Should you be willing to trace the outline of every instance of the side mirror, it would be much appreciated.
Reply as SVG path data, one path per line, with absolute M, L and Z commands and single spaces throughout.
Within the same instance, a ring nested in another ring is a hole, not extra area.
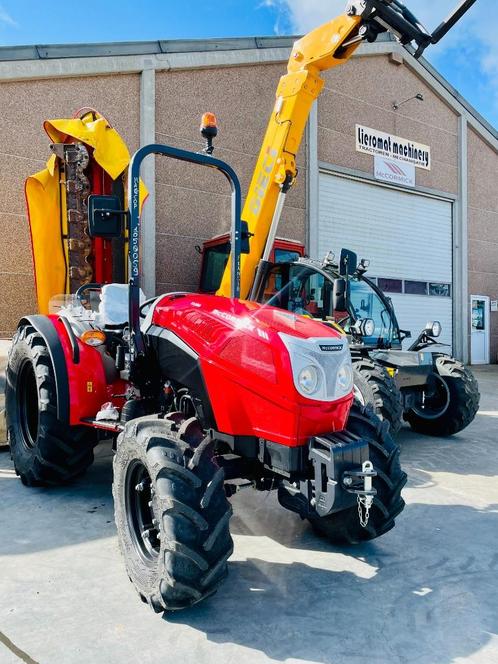
M 333 302 L 333 310 L 341 312 L 347 311 L 347 305 L 349 293 L 349 284 L 344 278 L 339 278 L 334 281 Z
M 339 272 L 341 277 L 345 277 L 352 276 L 356 273 L 357 269 L 358 261 L 356 253 L 350 250 L 346 249 L 342 249 L 341 252 L 339 267 Z
M 91 195 L 88 199 L 88 232 L 91 238 L 99 237 L 106 239 L 119 238 L 123 235 L 123 229 L 122 218 L 126 213 L 122 208 L 122 204 L 118 196 L 98 195 Z
M 325 280 L 323 291 L 323 319 L 325 320 L 330 317 L 333 317 L 334 312 L 333 301 L 334 300 L 333 295 L 332 284 L 329 280 Z

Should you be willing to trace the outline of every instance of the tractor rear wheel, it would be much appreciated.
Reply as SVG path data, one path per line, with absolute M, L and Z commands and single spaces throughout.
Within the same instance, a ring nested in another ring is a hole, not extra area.
M 224 491 L 224 473 L 213 460 L 213 442 L 204 437 L 200 426 L 194 417 L 183 421 L 179 413 L 170 415 L 163 419 L 158 416 L 148 416 L 129 422 L 119 438 L 114 463 L 113 491 L 118 538 L 129 578 L 135 586 L 142 600 L 150 605 L 154 611 L 179 610 L 193 605 L 214 593 L 227 574 L 227 561 L 233 550 L 233 544 L 229 530 L 229 521 L 232 511 Z
M 394 381 L 385 368 L 368 358 L 353 359 L 355 397 L 364 406 L 371 405 L 376 415 L 389 423 L 391 434 L 395 437 L 401 428 L 403 411 L 401 394 Z
M 12 341 L 6 372 L 6 411 L 8 440 L 15 469 L 24 484 L 28 486 L 56 485 L 65 483 L 81 475 L 93 463 L 93 448 L 98 442 L 98 435 L 89 428 L 65 425 L 57 419 L 57 398 L 54 368 L 46 343 L 42 337 L 32 326 L 27 325 L 18 329 Z
M 457 360 L 448 356 L 441 355 L 436 358 L 436 364 L 431 383 L 431 392 L 426 395 L 423 404 L 405 413 L 404 417 L 414 431 L 428 435 L 445 437 L 457 433 L 467 427 L 474 419 L 479 408 L 480 395 L 477 381 L 471 371 Z

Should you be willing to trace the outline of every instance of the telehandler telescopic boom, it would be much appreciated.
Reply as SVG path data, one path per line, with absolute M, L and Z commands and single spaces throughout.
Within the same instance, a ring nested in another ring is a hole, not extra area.
M 247 195 L 242 217 L 247 222 L 250 239 L 250 252 L 241 257 L 241 297 L 246 298 L 257 288 L 260 277 L 265 271 L 276 234 L 286 195 L 297 178 L 296 158 L 310 112 L 324 85 L 321 73 L 347 62 L 363 41 L 375 42 L 379 34 L 387 31 L 395 35 L 402 45 L 415 44 L 414 57 L 419 58 L 427 46 L 437 43 L 477 0 L 463 0 L 448 18 L 431 34 L 399 0 L 353 0 L 348 3 L 344 14 L 315 29 L 294 44 L 288 64 L 287 73 L 280 80 L 276 94 L 276 99 Z M 217 295 L 230 296 L 231 264 L 229 260 Z

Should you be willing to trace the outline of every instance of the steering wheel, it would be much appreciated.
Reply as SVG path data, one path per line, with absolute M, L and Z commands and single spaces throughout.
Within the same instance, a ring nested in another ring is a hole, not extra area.
M 96 283 L 89 283 L 83 285 L 77 289 L 75 295 L 79 303 L 84 307 L 83 297 L 84 293 L 89 290 L 100 291 L 102 288 L 102 284 Z

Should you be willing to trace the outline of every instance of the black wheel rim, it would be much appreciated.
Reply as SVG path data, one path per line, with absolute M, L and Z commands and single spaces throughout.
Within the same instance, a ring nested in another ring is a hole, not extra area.
M 38 390 L 35 371 L 32 363 L 28 361 L 23 364 L 19 373 L 17 394 L 18 398 L 18 409 L 23 442 L 28 449 L 32 449 L 35 445 L 38 437 L 39 421 L 39 407 Z
M 128 527 L 133 544 L 143 562 L 149 565 L 154 565 L 158 559 L 160 548 L 160 535 L 154 511 L 154 504 L 155 496 L 150 477 L 146 467 L 140 460 L 136 459 L 128 467 L 125 484 L 125 496 Z
M 448 409 L 450 401 L 450 394 L 449 389 L 445 381 L 439 375 L 434 373 L 430 378 L 430 382 L 428 384 L 428 388 L 424 391 L 421 403 L 413 408 L 415 414 L 424 419 L 433 420 L 437 419 L 443 415 Z

